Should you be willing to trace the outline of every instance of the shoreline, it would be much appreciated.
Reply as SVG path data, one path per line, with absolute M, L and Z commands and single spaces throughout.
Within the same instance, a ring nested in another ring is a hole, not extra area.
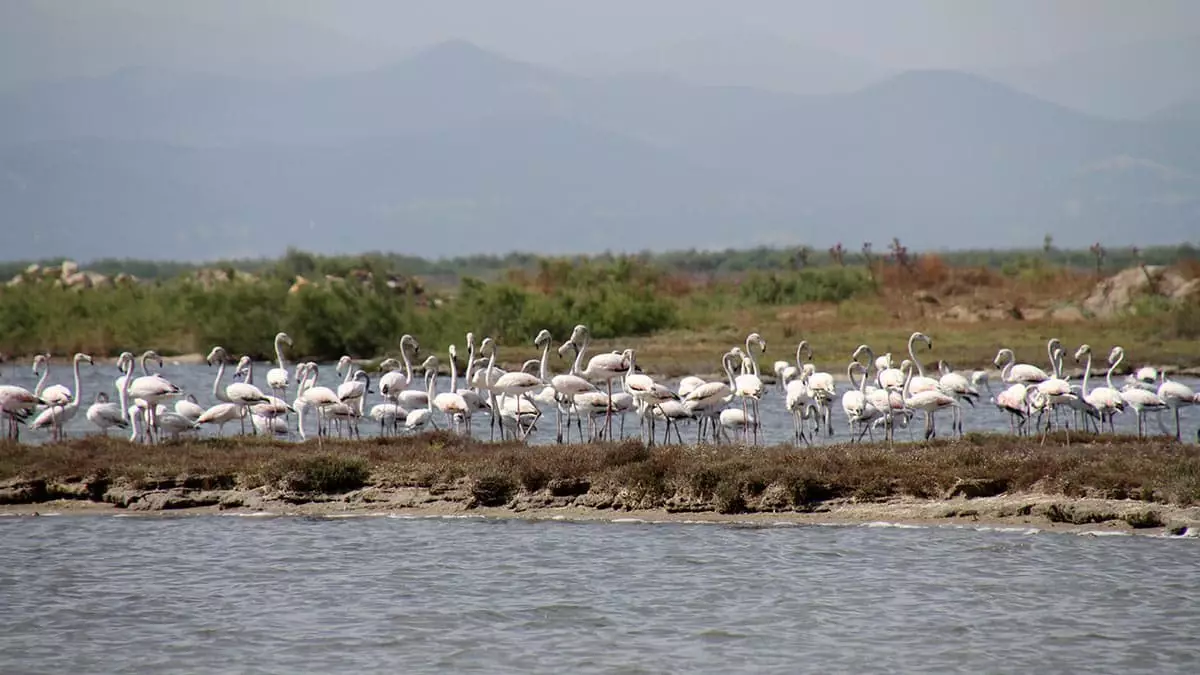
M 118 485 L 105 492 L 100 501 L 84 498 L 61 498 L 13 503 L 12 484 L 0 489 L 7 503 L 0 504 L 0 517 L 95 516 L 183 517 L 220 515 L 254 517 L 326 517 L 473 518 L 584 523 L 709 524 L 752 526 L 850 526 L 959 527 L 1078 534 L 1134 534 L 1156 536 L 1200 537 L 1200 506 L 1179 506 L 1128 499 L 1108 499 L 1036 493 L 1018 493 L 979 497 L 958 496 L 941 499 L 902 497 L 876 501 L 834 499 L 814 505 L 810 510 L 745 511 L 727 514 L 697 503 L 683 510 L 659 508 L 628 508 L 604 504 L 607 499 L 584 499 L 523 492 L 502 506 L 483 506 L 476 503 L 467 483 L 448 491 L 409 487 L 369 487 L 343 494 L 300 494 L 262 488 L 215 490 L 197 488 L 137 489 Z
M 419 436 L 286 444 L 258 437 L 200 439 L 144 446 L 123 439 L 95 437 L 36 446 L 0 442 L 0 515 L 69 514 L 269 514 L 307 516 L 371 515 L 477 516 L 539 520 L 832 524 L 894 523 L 924 525 L 960 525 L 1119 532 L 1200 533 L 1200 448 L 1166 439 L 1052 434 L 1044 444 L 1005 435 L 969 434 L 961 439 L 889 446 L 882 443 L 844 444 L 812 447 L 664 446 L 649 448 L 637 442 L 583 445 L 527 446 L 517 442 L 483 443 L 442 431 Z

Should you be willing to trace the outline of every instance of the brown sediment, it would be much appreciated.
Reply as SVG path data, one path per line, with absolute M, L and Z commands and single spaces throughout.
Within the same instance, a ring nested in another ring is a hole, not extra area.
M 296 444 L 251 438 L 210 439 L 148 447 L 117 439 L 89 438 L 42 446 L 0 445 L 0 513 L 166 513 L 261 512 L 310 515 L 394 513 L 418 516 L 469 515 L 539 519 L 697 521 L 768 523 L 906 523 L 992 525 L 1060 529 L 1171 531 L 1200 530 L 1200 448 L 1166 440 L 1091 436 L 1049 439 L 1046 445 L 1008 436 L 970 435 L 962 440 L 888 446 L 878 444 L 759 448 L 695 446 L 648 448 L 633 442 L 606 445 L 536 446 L 482 443 L 442 433 L 414 437 Z

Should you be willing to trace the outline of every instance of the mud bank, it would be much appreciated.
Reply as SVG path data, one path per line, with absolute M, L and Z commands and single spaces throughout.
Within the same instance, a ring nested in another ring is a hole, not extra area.
M 1094 437 L 1050 438 L 1044 443 L 1001 435 L 969 435 L 964 439 L 907 444 L 852 444 L 810 447 L 671 446 L 648 448 L 636 442 L 591 445 L 527 446 L 517 443 L 486 443 L 442 432 L 410 437 L 294 444 L 259 438 L 204 439 L 148 446 L 113 438 L 85 438 L 39 446 L 0 443 L 0 513 L 267 513 L 309 515 L 386 513 L 536 518 L 754 521 L 812 523 L 896 522 L 992 524 L 1010 526 L 1200 532 L 1200 448 L 1162 438 Z
M 837 498 L 811 503 L 798 510 L 775 490 L 733 511 L 719 501 L 673 496 L 663 508 L 644 508 L 625 491 L 608 492 L 567 485 L 550 487 L 537 492 L 495 492 L 496 486 L 469 479 L 439 487 L 366 487 L 340 494 L 294 492 L 267 486 L 251 488 L 220 485 L 220 480 L 200 476 L 136 487 L 126 480 L 103 485 L 81 481 L 68 483 L 13 479 L 0 486 L 0 515 L 91 514 L 267 514 L 283 516 L 404 515 L 415 517 L 470 516 L 540 520 L 746 523 L 751 524 L 855 524 L 878 523 L 1020 527 L 1059 531 L 1099 531 L 1186 535 L 1200 535 L 1200 507 L 1184 507 L 1125 499 L 1075 498 L 1039 493 L 1022 493 L 972 497 L 972 488 L 938 500 L 901 497 L 873 500 Z

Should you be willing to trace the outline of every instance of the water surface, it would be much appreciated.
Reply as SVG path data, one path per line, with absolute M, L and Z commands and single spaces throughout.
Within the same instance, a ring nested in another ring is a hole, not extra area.
M 1197 540 L 1088 536 L 971 529 L 536 522 L 474 519 L 63 516 L 0 518 L 0 653 L 5 673 L 110 672 L 114 673 L 559 672 L 598 673 L 790 672 L 1200 673 L 1200 605 L 1195 600 Z

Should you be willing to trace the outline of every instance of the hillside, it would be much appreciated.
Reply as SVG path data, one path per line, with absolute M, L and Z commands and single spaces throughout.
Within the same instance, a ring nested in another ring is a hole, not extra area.
M 943 71 L 907 72 L 854 92 L 810 97 L 738 87 L 700 86 L 661 76 L 583 77 L 515 61 L 462 42 L 450 41 L 382 70 L 281 82 L 241 80 L 152 69 L 126 70 L 101 78 L 42 84 L 0 94 L 0 223 L 28 233 L 0 250 L 5 259 L 122 256 L 194 259 L 277 254 L 287 245 L 333 252 L 385 247 L 430 256 L 517 249 L 544 252 L 662 249 L 808 243 L 820 247 L 902 236 L 911 247 L 926 248 L 1034 246 L 1049 231 L 1062 243 L 1173 243 L 1194 238 L 1200 201 L 1200 128 L 1168 120 L 1117 122 L 1087 116 L 972 75 Z

